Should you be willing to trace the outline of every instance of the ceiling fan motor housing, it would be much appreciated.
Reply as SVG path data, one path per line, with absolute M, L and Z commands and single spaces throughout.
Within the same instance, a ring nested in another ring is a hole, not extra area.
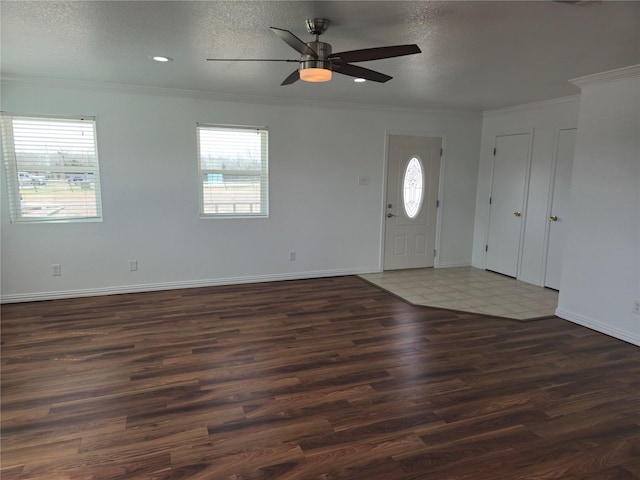
M 302 55 L 300 62 L 299 70 L 310 68 L 319 68 L 331 70 L 331 64 L 327 57 L 333 52 L 330 44 L 322 42 L 308 42 L 306 45 L 317 53 L 317 59 L 309 55 Z

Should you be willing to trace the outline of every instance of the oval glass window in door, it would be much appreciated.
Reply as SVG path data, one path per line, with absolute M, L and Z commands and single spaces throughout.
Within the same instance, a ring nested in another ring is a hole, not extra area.
M 407 164 L 404 174 L 402 193 L 403 204 L 407 216 L 412 219 L 416 217 L 420 211 L 423 201 L 424 182 L 423 173 L 423 169 L 421 161 L 416 157 L 412 157 Z

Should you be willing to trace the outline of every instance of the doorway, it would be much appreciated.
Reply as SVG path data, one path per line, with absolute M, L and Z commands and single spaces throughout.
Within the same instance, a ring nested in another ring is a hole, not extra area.
M 383 257 L 383 270 L 391 270 L 430 267 L 434 266 L 438 193 L 442 147 L 442 139 L 438 137 L 422 137 L 398 135 L 389 135 L 387 163 L 386 202 L 384 212 L 385 227 Z

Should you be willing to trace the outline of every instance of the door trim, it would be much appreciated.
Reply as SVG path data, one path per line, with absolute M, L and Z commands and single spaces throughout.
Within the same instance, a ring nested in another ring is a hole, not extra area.
M 441 213 L 444 207 L 443 197 L 446 159 L 447 151 L 447 134 L 443 132 L 427 131 L 421 131 L 385 130 L 382 185 L 382 202 L 380 206 L 380 246 L 378 272 L 382 272 L 384 267 L 384 257 L 386 225 L 385 217 L 386 213 L 387 197 L 387 175 L 389 159 L 388 154 L 390 137 L 395 135 L 404 136 L 436 138 L 440 139 L 443 152 L 440 158 L 440 169 L 438 183 L 438 197 L 439 207 L 436 211 L 435 249 L 437 254 L 434 258 L 434 268 L 440 267 L 440 240 L 442 216 Z

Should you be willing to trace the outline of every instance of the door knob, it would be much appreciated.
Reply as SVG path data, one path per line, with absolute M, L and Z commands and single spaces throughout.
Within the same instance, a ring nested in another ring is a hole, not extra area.
M 388 213 L 387 216 L 389 218 L 395 217 L 398 215 L 391 214 L 393 213 Z
M 519 217 L 521 216 L 521 212 L 519 211 L 517 211 L 513 213 L 515 215 L 513 216 Z
M 549 217 L 551 221 L 557 222 L 558 221 L 558 217 L 556 215 L 552 215 Z

